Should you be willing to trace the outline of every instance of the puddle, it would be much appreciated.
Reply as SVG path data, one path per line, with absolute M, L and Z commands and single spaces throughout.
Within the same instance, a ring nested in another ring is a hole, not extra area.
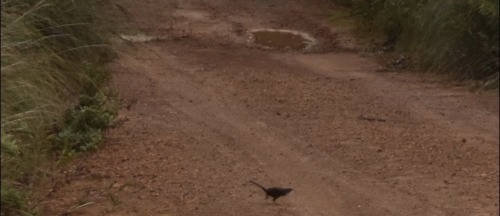
M 265 47 L 270 48 L 280 49 L 295 50 L 306 50 L 316 44 L 316 40 L 309 35 L 303 32 L 294 31 L 290 30 L 278 29 L 259 29 L 251 31 L 251 36 L 252 42 Z
M 137 34 L 135 35 L 120 35 L 120 39 L 121 38 L 124 40 L 132 42 L 146 42 L 156 40 L 159 38 L 155 37 L 141 34 Z

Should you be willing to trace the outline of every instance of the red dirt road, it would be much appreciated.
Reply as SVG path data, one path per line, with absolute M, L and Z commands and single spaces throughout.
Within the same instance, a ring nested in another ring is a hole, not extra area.
M 158 40 L 143 43 L 123 42 L 116 45 L 121 57 L 110 65 L 113 74 L 112 85 L 126 104 L 119 114 L 117 127 L 109 131 L 106 141 L 98 152 L 87 154 L 70 163 L 54 181 L 53 191 L 43 205 L 44 215 L 327 215 L 419 216 L 426 215 L 474 216 L 498 215 L 499 147 L 498 94 L 474 93 L 462 88 L 438 83 L 406 73 L 376 73 L 380 67 L 373 58 L 358 53 L 343 30 L 325 24 L 332 5 L 323 0 L 301 1 L 171 0 L 153 1 L 113 0 L 110 12 L 130 29 L 153 36 Z M 306 53 L 259 49 L 248 42 L 246 32 L 256 28 L 283 28 L 307 32 L 320 41 L 318 48 Z M 247 182 L 252 179 L 266 186 L 292 187 L 295 191 L 273 204 L 260 189 Z

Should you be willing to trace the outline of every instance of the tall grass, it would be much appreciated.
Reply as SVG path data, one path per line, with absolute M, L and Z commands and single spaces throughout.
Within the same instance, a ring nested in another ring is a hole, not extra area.
M 469 79 L 484 80 L 497 80 L 489 83 L 498 89 L 499 53 L 499 1 L 495 0 L 441 0 L 437 1 L 419 0 L 410 1 L 388 0 L 342 0 L 338 3 L 350 6 L 350 13 L 358 18 L 360 28 L 371 32 L 384 38 L 383 46 L 395 46 L 401 51 L 409 53 L 418 69 L 452 74 L 457 78 L 463 80 Z
M 65 114 L 78 100 L 80 94 L 93 95 L 100 91 L 99 86 L 107 77 L 104 64 L 112 59 L 113 54 L 106 42 L 102 29 L 103 25 L 98 22 L 97 7 L 105 3 L 98 0 L 75 1 L 59 0 L 19 0 L 15 1 L 1 0 L 1 8 L 1 117 L 2 151 L 1 155 L 2 215 L 23 215 L 31 211 L 25 201 L 29 197 L 32 190 L 47 173 L 46 169 L 50 165 L 53 158 L 53 145 L 47 137 L 63 125 Z

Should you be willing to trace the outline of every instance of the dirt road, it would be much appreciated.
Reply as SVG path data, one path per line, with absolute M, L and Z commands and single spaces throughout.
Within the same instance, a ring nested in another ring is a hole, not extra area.
M 315 0 L 238 1 L 234 0 L 168 0 L 156 1 L 112 0 L 111 13 L 131 29 L 155 37 L 153 41 L 141 43 L 127 42 L 116 44 L 121 57 L 110 66 L 113 74 L 112 84 L 125 103 L 118 117 L 119 126 L 109 131 L 100 151 L 82 156 L 68 165 L 54 181 L 53 191 L 43 204 L 45 215 L 336 215 L 340 216 L 363 215 L 385 216 L 390 215 L 420 216 L 425 215 L 498 215 L 499 136 L 498 95 L 472 93 L 464 88 L 441 84 L 409 74 L 375 72 L 381 68 L 372 57 L 360 55 L 342 29 L 327 25 L 326 19 L 333 8 L 329 1 Z M 248 42 L 247 31 L 255 28 L 279 28 L 305 31 L 320 41 L 320 45 L 310 53 L 260 49 Z M 276 205 L 267 200 L 260 189 L 247 182 L 252 179 L 266 186 L 291 187 L 295 189 L 289 196 L 278 199 Z

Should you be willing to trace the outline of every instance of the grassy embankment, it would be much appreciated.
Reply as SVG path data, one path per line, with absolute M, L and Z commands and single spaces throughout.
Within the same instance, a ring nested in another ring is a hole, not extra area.
M 386 49 L 394 49 L 404 53 L 410 57 L 413 67 L 420 71 L 429 71 L 448 74 L 458 80 L 477 80 L 478 87 L 498 89 L 499 69 L 499 1 L 495 0 L 447 0 L 435 1 L 419 0 L 411 1 L 389 0 L 332 0 L 337 4 L 345 6 L 350 14 L 349 19 L 354 18 L 358 32 L 380 39 L 377 44 Z
M 84 151 L 96 148 L 103 138 L 102 132 L 116 114 L 115 103 L 108 99 L 108 92 L 100 87 L 108 77 L 105 65 L 113 58 L 114 54 L 106 41 L 107 36 L 103 34 L 105 26 L 100 21 L 98 10 L 105 3 L 99 0 L 79 1 L 53 0 L 24 0 L 12 1 L 2 0 L 1 26 L 1 148 L 1 215 L 28 215 L 36 213 L 37 201 L 36 188 L 45 179 L 50 178 L 50 174 L 55 165 Z

